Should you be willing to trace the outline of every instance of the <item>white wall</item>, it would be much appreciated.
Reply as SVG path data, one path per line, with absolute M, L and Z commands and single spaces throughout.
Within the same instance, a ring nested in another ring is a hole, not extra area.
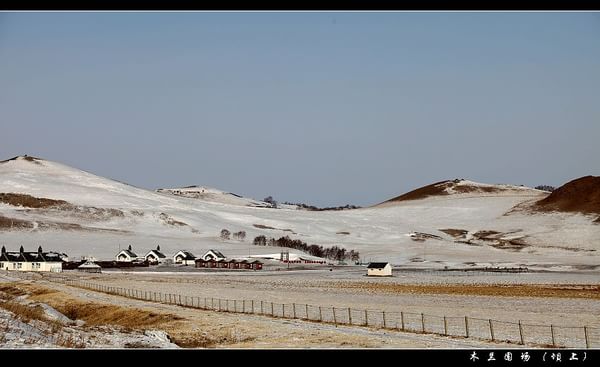
M 391 276 L 392 274 L 392 269 L 390 265 L 388 264 L 382 269 L 368 269 L 368 276 Z
M 2 269 L 6 270 L 23 271 L 35 271 L 46 272 L 51 271 L 58 272 L 62 272 L 62 263 L 60 262 L 2 262 L 3 266 Z M 19 269 L 18 264 L 22 264 Z

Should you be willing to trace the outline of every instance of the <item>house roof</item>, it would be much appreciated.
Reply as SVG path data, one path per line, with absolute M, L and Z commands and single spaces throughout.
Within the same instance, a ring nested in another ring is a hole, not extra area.
M 10 262 L 60 262 L 62 261 L 59 254 L 52 252 L 41 253 L 35 252 L 5 252 L 0 255 L 0 260 Z
M 126 253 L 129 257 L 135 258 L 139 257 L 136 254 L 131 251 L 127 249 L 123 250 L 121 250 L 117 256 L 122 253 Z
M 374 263 L 369 263 L 368 267 L 366 268 L 371 269 L 380 269 L 384 268 L 389 264 L 386 262 L 372 262 Z
M 80 268 L 84 268 L 82 269 L 89 268 L 101 268 L 101 267 L 93 262 L 89 261 L 86 261 L 85 263 L 77 267 Z
M 179 255 L 181 252 L 184 256 L 184 260 L 195 260 L 196 258 L 197 257 L 190 252 L 185 250 L 180 250 L 175 256 Z
M 166 258 L 166 256 L 161 252 L 157 250 L 150 250 L 146 256 L 150 255 L 152 253 L 155 255 L 159 258 Z
M 209 253 L 210 252 L 211 252 L 217 256 L 217 257 L 226 258 L 222 253 L 216 250 L 212 249 L 208 250 L 205 254 L 205 255 Z

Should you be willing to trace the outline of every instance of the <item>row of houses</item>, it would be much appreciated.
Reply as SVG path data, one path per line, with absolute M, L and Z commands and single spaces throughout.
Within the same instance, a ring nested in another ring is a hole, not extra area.
M 128 249 L 122 250 L 116 255 L 116 260 L 119 262 L 127 262 L 146 261 L 151 264 L 161 264 L 167 262 L 167 256 L 161 252 L 159 245 L 156 249 L 151 250 L 142 257 L 140 257 L 132 251 L 131 244 Z M 185 250 L 181 250 L 172 256 L 173 264 L 194 265 L 197 257 L 189 251 Z M 212 260 L 218 261 L 227 259 L 221 252 L 211 249 L 204 254 L 199 258 L 205 261 Z
M 0 254 L 0 270 L 61 272 L 63 262 L 68 262 L 68 257 L 65 253 L 49 252 L 44 252 L 40 245 L 37 252 L 26 252 L 21 245 L 19 252 L 8 252 L 3 245 Z M 253 261 L 228 259 L 220 252 L 212 249 L 206 252 L 202 257 L 198 258 L 188 251 L 184 250 L 178 251 L 173 257 L 173 262 L 178 264 L 193 265 L 197 268 L 242 269 L 262 270 L 264 264 L 258 260 Z M 367 276 L 392 276 L 392 266 L 386 262 L 370 263 L 367 268 Z M 158 245 L 155 250 L 151 250 L 142 259 L 151 263 L 162 263 L 166 258 Z M 120 251 L 117 255 L 117 261 L 133 261 L 140 260 L 130 247 L 126 250 Z M 79 271 L 94 272 L 101 272 L 100 267 L 92 261 L 87 261 L 78 267 Z
M 0 254 L 0 269 L 3 270 L 30 271 L 39 271 L 62 272 L 62 265 L 63 261 L 68 261 L 68 257 L 65 253 L 49 252 L 43 252 L 42 248 L 40 245 L 37 252 L 26 252 L 21 245 L 19 252 L 8 252 L 3 245 Z
M 211 249 L 204 253 L 201 257 L 197 257 L 187 250 L 181 250 L 174 254 L 172 258 L 174 264 L 193 265 L 197 268 L 214 268 L 237 269 L 246 269 L 261 270 L 263 265 L 262 261 L 256 260 L 255 261 L 228 259 L 219 251 Z M 138 257 L 132 250 L 130 245 L 128 249 L 120 251 L 116 257 L 117 261 L 122 262 L 133 262 L 142 260 L 155 265 L 167 262 L 167 256 L 160 251 L 160 246 L 153 250 L 151 250 L 142 258 Z

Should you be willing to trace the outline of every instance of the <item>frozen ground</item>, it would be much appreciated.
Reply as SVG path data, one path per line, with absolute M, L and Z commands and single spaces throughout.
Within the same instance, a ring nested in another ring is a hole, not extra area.
M 600 225 L 591 223 L 595 218 L 577 214 L 545 213 L 533 214 L 525 209 L 527 204 L 544 197 L 547 193 L 529 188 L 505 186 L 497 193 L 478 192 L 457 194 L 393 203 L 361 209 L 337 211 L 308 211 L 285 208 L 275 209 L 250 206 L 255 201 L 213 192 L 210 200 L 145 190 L 104 178 L 54 162 L 43 160 L 32 161 L 22 158 L 0 163 L 0 192 L 28 194 L 32 196 L 66 200 L 78 209 L 30 209 L 0 203 L 0 216 L 32 222 L 32 228 L 16 229 L 6 225 L 0 229 L 0 241 L 10 251 L 16 251 L 21 244 L 31 251 L 43 244 L 44 249 L 65 252 L 73 258 L 90 255 L 100 259 L 112 259 L 120 249 L 131 244 L 135 253 L 142 256 L 158 244 L 169 257 L 181 249 L 187 249 L 198 255 L 211 248 L 218 249 L 229 257 L 277 253 L 279 248 L 252 246 L 254 236 L 280 237 L 286 235 L 313 244 L 328 246 L 336 245 L 360 251 L 362 261 L 388 261 L 396 265 L 436 268 L 475 266 L 526 266 L 532 269 L 575 270 L 594 270 L 600 267 Z M 246 241 L 221 241 L 218 237 L 222 228 L 235 232 L 243 230 L 247 233 Z M 440 229 L 462 230 L 467 232 L 464 239 L 452 236 Z M 478 239 L 476 234 L 481 231 L 495 231 L 491 238 Z M 464 181 L 464 185 L 491 186 Z M 55 223 L 68 224 L 60 230 Z M 520 241 L 515 245 L 506 242 L 512 240 Z
M 208 347 L 215 348 L 396 348 L 520 348 L 521 346 L 499 342 L 490 343 L 482 340 L 419 334 L 354 326 L 354 327 L 316 323 L 298 320 L 280 319 L 254 315 L 206 311 L 131 299 L 38 280 L 36 284 L 63 292 L 82 301 L 104 303 L 130 308 L 149 310 L 153 312 L 164 312 L 185 318 L 177 324 L 167 325 L 162 329 L 151 332 L 141 330 L 123 335 L 109 328 L 96 330 L 95 339 L 88 332 L 82 336 L 91 343 L 85 347 L 103 347 L 107 346 L 115 348 L 134 347 L 146 347 L 143 342 L 150 344 L 149 338 L 153 341 L 152 347 L 170 348 L 175 346 L 165 340 L 165 334 L 183 339 L 193 337 L 213 339 L 217 342 Z M 2 345 L 7 348 L 31 347 L 24 340 L 19 340 Z M 38 335 L 40 347 L 50 348 L 57 346 Z M 98 340 L 95 345 L 90 342 L 94 339 Z M 28 328 L 20 325 L 15 327 Z

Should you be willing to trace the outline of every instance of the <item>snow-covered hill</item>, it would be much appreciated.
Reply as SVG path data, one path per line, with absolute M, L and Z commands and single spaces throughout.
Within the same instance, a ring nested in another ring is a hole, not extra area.
M 232 193 L 213 188 L 201 186 L 187 186 L 189 187 L 177 188 L 165 188 L 156 190 L 156 192 L 169 194 L 184 197 L 198 199 L 211 202 L 234 205 L 255 207 L 268 208 L 273 206 L 269 203 L 248 198 Z M 296 209 L 296 206 L 280 204 L 279 203 L 278 208 Z
M 600 225 L 593 222 L 596 217 L 575 213 L 535 212 L 524 209 L 530 204 L 546 197 L 547 192 L 516 186 L 489 185 L 460 180 L 442 188 L 447 194 L 424 196 L 407 200 L 395 200 L 373 207 L 340 211 L 307 211 L 287 208 L 275 209 L 249 205 L 253 201 L 212 189 L 207 196 L 194 194 L 199 189 L 174 189 L 158 192 L 135 187 L 88 173 L 56 162 L 30 157 L 18 157 L 0 163 L 0 195 L 0 225 L 0 243 L 10 251 L 16 251 L 22 245 L 33 252 L 41 244 L 46 251 L 54 250 L 68 253 L 72 259 L 86 254 L 101 258 L 112 258 L 119 249 L 131 244 L 135 253 L 142 255 L 159 245 L 164 253 L 171 255 L 181 249 L 187 249 L 198 255 L 212 247 L 231 257 L 277 253 L 278 248 L 251 245 L 255 236 L 279 237 L 287 235 L 310 244 L 342 247 L 360 252 L 362 261 L 389 261 L 397 265 L 434 267 L 480 265 L 546 267 L 574 269 L 593 269 L 600 264 Z M 223 228 L 231 232 L 246 231 L 246 240 L 220 240 L 219 235 Z

